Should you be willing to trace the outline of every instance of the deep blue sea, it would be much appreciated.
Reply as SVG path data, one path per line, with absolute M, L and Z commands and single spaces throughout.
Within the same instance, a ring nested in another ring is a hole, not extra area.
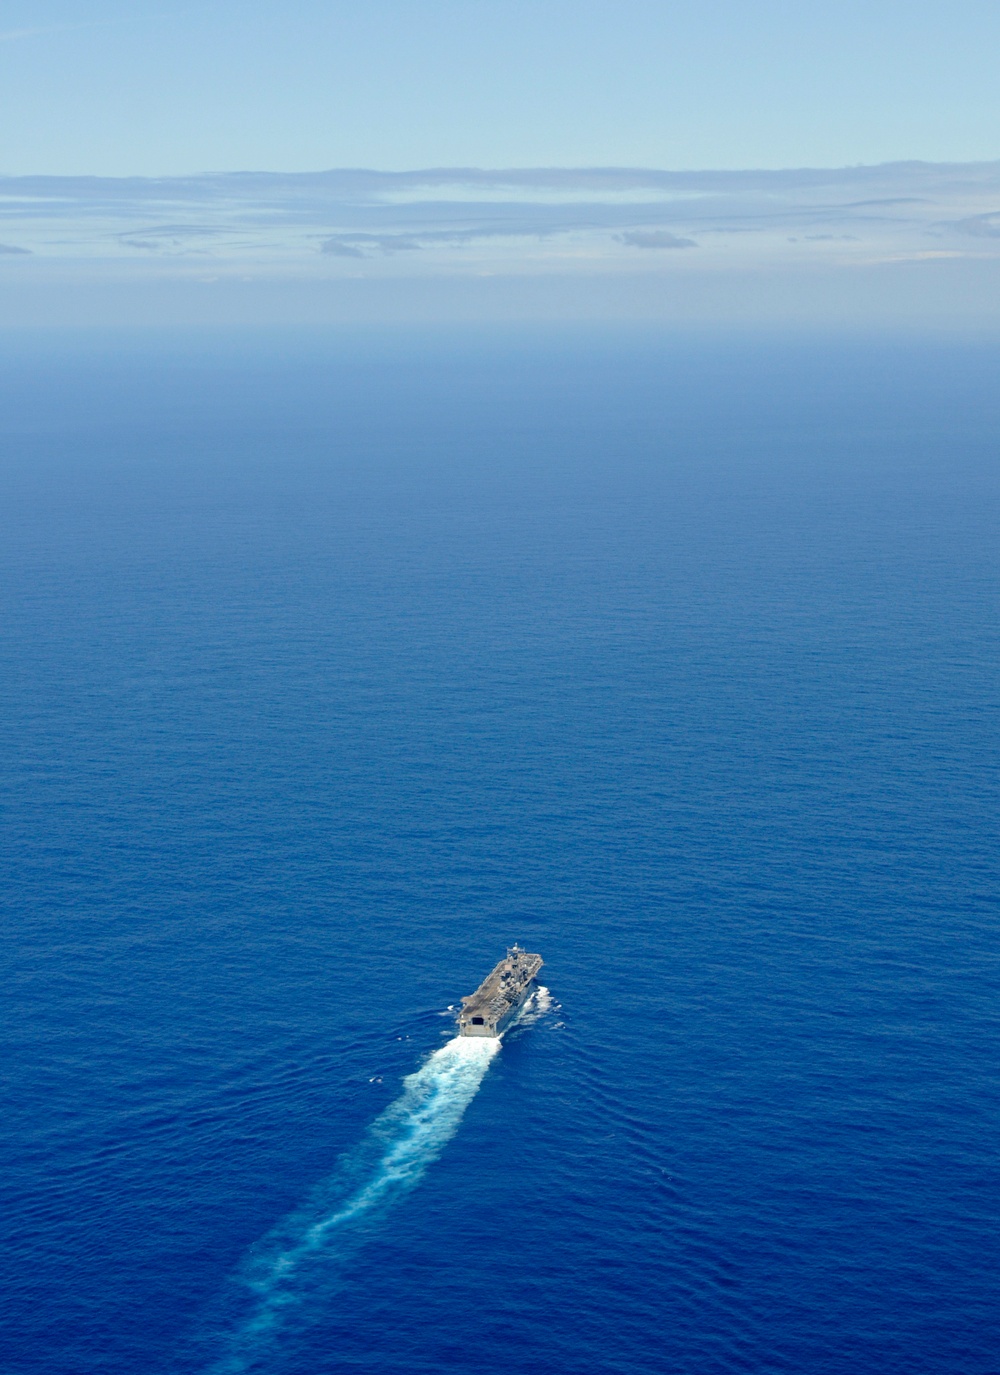
M 1000 345 L 980 341 L 471 331 L 7 337 L 0 346 L 0 779 L 3 858 L 2 1375 L 426 1375 L 480 1369 L 539 1375 L 995 1375 L 1000 1369 L 1000 924 L 998 918 L 1000 763 Z M 499 1049 L 450 1045 L 454 1006 L 516 939 L 544 956 L 543 994 Z

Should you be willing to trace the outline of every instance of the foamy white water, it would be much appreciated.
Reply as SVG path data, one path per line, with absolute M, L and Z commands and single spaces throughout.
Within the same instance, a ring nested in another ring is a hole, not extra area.
M 519 1026 L 528 1026 L 535 1023 L 552 1010 L 555 1005 L 548 987 L 538 985 L 529 998 L 518 1016 L 514 1025 Z
M 302 1305 L 312 1288 L 307 1278 L 313 1263 L 347 1255 L 357 1242 L 357 1223 L 387 1208 L 416 1185 L 456 1131 L 501 1043 L 498 1039 L 456 1036 L 428 1058 L 421 1068 L 404 1079 L 402 1094 L 373 1122 L 363 1142 L 343 1158 L 334 1174 L 321 1185 L 307 1206 L 286 1219 L 253 1250 L 239 1278 L 256 1297 L 252 1313 L 230 1340 L 230 1352 L 211 1368 L 219 1375 L 250 1370 L 258 1363 L 291 1309 Z

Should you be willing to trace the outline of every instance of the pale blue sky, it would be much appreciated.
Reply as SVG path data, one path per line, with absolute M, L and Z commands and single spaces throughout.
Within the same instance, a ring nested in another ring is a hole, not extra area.
M 1000 157 L 1000 4 L 933 0 L 658 0 L 282 0 L 204 0 L 196 5 L 114 0 L 4 0 L 0 5 L 0 173 L 122 176 L 242 169 L 302 171 L 333 167 L 534 166 L 629 165 L 686 169 L 849 165 L 902 159 L 985 160 Z

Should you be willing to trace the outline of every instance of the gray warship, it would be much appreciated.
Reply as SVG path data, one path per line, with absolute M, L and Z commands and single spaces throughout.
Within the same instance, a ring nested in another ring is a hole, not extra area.
M 535 978 L 543 963 L 540 955 L 527 952 L 515 943 L 472 995 L 462 998 L 462 1008 L 458 1016 L 460 1034 L 466 1036 L 500 1037 L 509 1026 L 535 987 Z

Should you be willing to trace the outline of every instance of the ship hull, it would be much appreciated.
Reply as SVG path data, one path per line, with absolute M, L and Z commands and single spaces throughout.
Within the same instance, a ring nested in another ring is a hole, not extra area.
M 529 953 L 517 945 L 507 951 L 507 957 L 498 963 L 473 995 L 462 999 L 462 1008 L 458 1016 L 460 1035 L 499 1038 L 516 1019 L 525 1003 L 537 986 L 535 978 L 543 963 L 540 955 Z
M 460 1026 L 460 1034 L 466 1036 L 477 1036 L 500 1037 L 516 1019 L 528 999 L 537 988 L 537 984 L 533 980 L 506 1012 L 494 1022 L 489 1022 L 484 1018 L 483 1025 L 474 1025 L 471 1021 Z

